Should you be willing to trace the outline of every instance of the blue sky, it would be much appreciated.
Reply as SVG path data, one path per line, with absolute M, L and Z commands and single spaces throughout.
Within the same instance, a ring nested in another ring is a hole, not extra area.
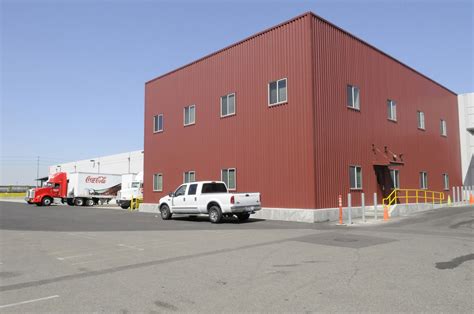
M 391 55 L 458 93 L 474 92 L 473 72 L 473 1 L 427 1 L 337 1 L 180 1 L 30 0 L 1 0 L 1 113 L 0 184 L 30 184 L 36 176 L 36 156 L 40 156 L 40 174 L 47 174 L 47 165 L 139 149 L 143 149 L 144 82 L 260 31 L 308 11 L 312 11 Z

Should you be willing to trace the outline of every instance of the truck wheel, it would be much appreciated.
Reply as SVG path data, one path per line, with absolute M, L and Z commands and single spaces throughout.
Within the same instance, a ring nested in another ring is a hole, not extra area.
M 171 219 L 172 215 L 172 214 L 168 206 L 168 205 L 165 204 L 161 206 L 160 210 L 162 219 L 164 220 L 168 220 Z
M 74 206 L 74 200 L 70 198 L 69 197 L 66 201 L 69 206 Z
M 239 222 L 244 222 L 248 220 L 250 216 L 250 214 L 248 213 L 240 213 L 242 214 L 237 214 L 237 219 L 238 217 Z
M 85 206 L 93 206 L 94 204 L 94 200 L 92 199 L 87 199 L 85 202 Z
M 78 198 L 74 199 L 74 202 L 75 206 L 83 206 L 84 202 L 85 201 L 81 198 Z
M 49 197 L 44 197 L 41 202 L 42 206 L 50 206 L 52 202 L 52 199 Z
M 221 210 L 218 206 L 214 205 L 209 209 L 208 214 L 209 212 L 209 219 L 211 223 L 220 223 L 222 219 L 222 214 Z
M 123 209 L 128 209 L 130 205 L 131 204 L 123 204 L 119 206 Z

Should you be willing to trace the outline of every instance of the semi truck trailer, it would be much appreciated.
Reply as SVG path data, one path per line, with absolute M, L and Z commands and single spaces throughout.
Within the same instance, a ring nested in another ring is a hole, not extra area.
M 56 199 L 71 206 L 92 206 L 98 204 L 108 203 L 112 199 L 116 197 L 117 193 L 121 188 L 121 175 L 113 174 L 103 174 L 79 172 L 71 173 L 59 172 L 50 176 L 50 177 L 44 186 L 29 190 L 26 196 L 26 201 L 30 204 L 35 204 L 39 206 L 50 206 Z

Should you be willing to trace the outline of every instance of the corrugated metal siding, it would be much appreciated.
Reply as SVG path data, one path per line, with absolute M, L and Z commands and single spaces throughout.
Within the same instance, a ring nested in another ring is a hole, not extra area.
M 237 192 L 261 191 L 264 206 L 286 208 L 324 208 L 337 206 L 337 195 L 349 192 L 349 165 L 355 164 L 363 167 L 363 188 L 368 204 L 372 204 L 372 193 L 378 191 L 373 165 L 372 143 L 382 151 L 385 145 L 394 152 L 404 154 L 405 166 L 399 167 L 401 188 L 418 188 L 419 171 L 427 171 L 429 189 L 442 191 L 442 173 L 449 173 L 451 185 L 461 185 L 461 177 L 456 96 L 442 86 L 313 14 L 306 14 L 148 82 L 145 91 L 145 115 L 144 202 L 154 203 L 183 182 L 183 171 L 196 170 L 196 180 L 220 180 L 220 169 L 229 167 L 237 169 Z M 267 82 L 288 77 L 288 104 L 272 107 L 267 106 Z M 358 113 L 346 107 L 346 84 L 352 84 L 361 88 L 361 109 Z M 236 93 L 236 116 L 220 118 L 220 97 L 232 92 Z M 196 103 L 196 125 L 183 127 L 183 107 Z M 386 99 L 397 101 L 397 124 L 387 120 Z M 164 133 L 152 134 L 153 115 L 164 113 Z M 152 177 L 153 173 L 163 173 L 164 192 L 152 192 Z M 426 131 L 417 130 L 417 110 L 425 111 Z M 440 137 L 438 121 L 442 118 L 446 119 L 448 126 L 448 138 Z M 359 205 L 359 192 L 355 192 L 353 205 Z
M 386 145 L 394 153 L 404 153 L 405 166 L 399 167 L 401 188 L 419 188 L 419 171 L 428 171 L 428 189 L 439 191 L 443 189 L 442 173 L 448 173 L 451 185 L 461 185 L 460 161 L 456 95 L 426 78 L 317 17 L 312 17 L 315 100 L 316 182 L 317 208 L 336 207 L 338 194 L 346 195 L 349 191 L 349 164 L 361 165 L 363 170 L 363 191 L 371 205 L 374 192 L 379 192 L 373 167 L 374 156 L 372 150 L 372 143 L 382 151 Z M 358 112 L 347 108 L 346 87 L 348 83 L 360 87 L 361 110 Z M 397 123 L 387 120 L 386 99 L 394 99 L 397 103 Z M 417 127 L 417 109 L 425 112 L 426 131 L 420 131 Z M 446 119 L 448 127 L 448 137 L 440 136 L 440 119 Z M 357 206 L 360 202 L 360 192 L 353 192 L 353 202 Z
M 304 16 L 292 21 L 175 72 L 150 82 L 146 85 L 145 108 L 145 185 L 144 202 L 157 203 L 160 198 L 183 182 L 183 171 L 196 170 L 196 180 L 220 180 L 221 168 L 237 168 L 237 191 L 261 191 L 264 207 L 279 207 L 315 208 L 314 168 L 313 117 L 311 102 L 311 60 L 309 16 Z M 288 77 L 288 103 L 273 107 L 267 105 L 267 85 L 270 81 Z M 236 96 L 236 116 L 220 118 L 220 96 L 233 92 Z M 196 125 L 183 127 L 183 107 L 196 103 Z M 152 116 L 164 113 L 164 133 L 152 134 Z M 163 173 L 164 193 L 152 192 L 152 173 Z

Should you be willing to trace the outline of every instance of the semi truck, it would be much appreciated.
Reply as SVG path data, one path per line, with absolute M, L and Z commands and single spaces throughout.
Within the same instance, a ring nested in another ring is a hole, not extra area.
M 136 174 L 126 174 L 122 175 L 121 190 L 117 194 L 116 201 L 119 206 L 123 209 L 128 209 L 130 206 L 132 198 L 136 198 L 139 199 L 143 197 L 143 172 L 140 172 Z
M 73 173 L 59 172 L 50 176 L 48 180 L 44 186 L 29 190 L 26 196 L 26 201 L 30 204 L 35 204 L 39 206 L 50 206 L 56 199 L 71 206 L 92 206 L 98 204 L 108 203 L 112 199 L 116 197 L 117 193 L 121 188 L 122 175 L 112 174 L 105 174 L 78 172 Z

